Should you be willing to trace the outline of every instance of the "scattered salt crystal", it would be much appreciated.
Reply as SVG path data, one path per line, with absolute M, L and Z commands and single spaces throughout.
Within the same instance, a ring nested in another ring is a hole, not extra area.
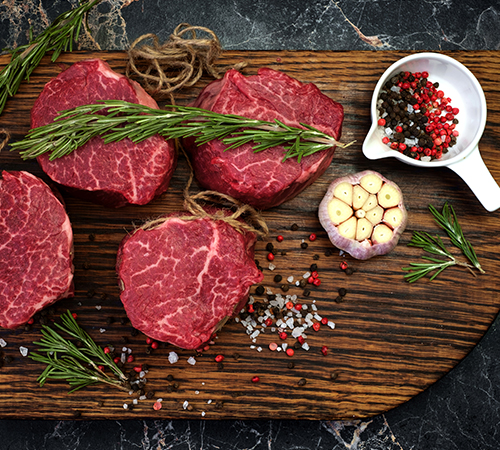
M 289 317 L 286 321 L 286 325 L 291 329 L 295 328 L 294 327 L 294 321 L 293 317 Z
M 28 352 L 28 348 L 24 347 L 25 346 L 20 346 L 19 348 L 20 352 L 23 357 L 27 356 Z
M 328 321 L 327 325 L 328 323 L 328 325 L 331 329 L 335 329 L 335 323 L 331 321 Z
M 99 310 L 101 310 L 101 305 L 96 305 L 96 309 Z
M 189 357 L 187 361 L 189 364 L 194 365 L 196 364 L 196 359 L 193 357 Z
M 307 310 L 308 309 L 308 305 L 307 304 L 303 304 L 302 306 L 302 310 Z
M 266 289 L 266 294 L 271 295 L 273 294 L 272 290 L 268 287 Z
M 292 283 L 294 279 L 294 278 L 293 276 L 289 276 L 287 279 L 288 283 Z
M 420 160 L 426 162 L 431 161 L 431 157 L 429 156 L 424 156 L 420 158 Z
M 297 295 L 295 294 L 293 294 L 290 298 L 291 301 L 294 302 L 297 300 Z
M 279 352 L 280 351 L 282 351 L 281 347 L 278 347 L 276 350 Z
M 305 318 L 307 320 L 311 320 L 313 317 L 314 316 L 310 313 L 308 313 Z
M 316 314 L 315 312 L 314 317 L 317 321 L 321 321 L 322 319 L 322 318 L 317 312 Z
M 126 404 L 123 404 L 123 408 L 126 409 L 128 409 L 128 404 L 124 403 Z
M 195 392 L 196 396 L 197 395 L 201 392 L 197 390 Z
M 172 351 L 172 352 L 169 353 L 168 358 L 169 362 L 172 364 L 176 363 L 178 360 L 179 359 L 178 354 Z
M 206 415 L 205 411 L 202 411 L 201 414 L 202 418 L 203 417 Z
M 253 339 L 257 338 L 260 333 L 260 331 L 259 330 L 255 330 L 250 336 L 251 339 Z
M 295 283 L 296 286 L 300 286 L 300 282 L 297 280 Z
M 211 404 L 212 402 L 212 401 L 210 398 L 207 402 L 207 404 Z
M 136 398 L 137 399 L 133 399 L 133 404 L 136 405 L 138 404 L 138 399 Z
M 254 349 L 257 347 L 254 345 L 250 345 L 250 349 Z
M 139 374 L 140 379 L 141 378 L 144 378 L 145 374 L 145 371 L 141 371 Z
M 283 324 L 283 321 L 280 319 L 279 318 L 276 322 L 276 326 L 279 327 Z
M 158 398 L 157 401 L 158 402 L 160 403 L 164 400 L 162 398 Z
M 304 331 L 304 328 L 302 327 L 295 327 L 292 332 L 292 337 L 296 338 L 300 336 Z
M 120 357 L 121 363 L 124 364 L 125 364 L 126 360 L 126 353 L 122 353 Z
M 235 317 L 234 320 L 236 323 L 240 322 L 240 321 L 239 317 Z
M 313 311 L 317 311 L 317 308 L 315 304 L 313 304 L 312 306 L 311 304 L 311 308 Z
M 253 296 L 249 296 L 248 304 L 253 304 L 255 300 Z
M 311 273 L 309 272 L 307 272 L 303 274 L 303 278 L 306 279 L 310 277 L 311 275 Z
M 273 263 L 269 263 L 269 270 L 273 271 L 276 267 Z
M 190 403 L 186 400 L 187 401 L 184 401 L 183 405 L 183 409 L 187 410 L 186 409 L 188 408 L 189 404 Z
M 0 338 L 0 347 L 4 347 L 8 344 L 7 343 L 3 338 Z
M 147 398 L 147 396 L 146 395 L 142 395 L 139 397 L 139 400 L 143 401 L 141 400 L 146 400 Z
M 257 347 L 257 351 L 260 352 L 262 352 L 263 348 L 262 350 L 262 347 L 258 346 L 260 347 Z
M 302 343 L 302 348 L 307 351 L 310 349 L 308 348 L 310 348 L 308 343 L 306 342 L 305 341 L 303 345 Z
M 283 343 L 282 346 L 283 351 L 287 351 L 286 350 L 288 346 L 288 345 L 287 343 Z
M 103 333 L 107 330 L 104 328 L 100 328 L 99 332 L 100 330 L 100 333 Z

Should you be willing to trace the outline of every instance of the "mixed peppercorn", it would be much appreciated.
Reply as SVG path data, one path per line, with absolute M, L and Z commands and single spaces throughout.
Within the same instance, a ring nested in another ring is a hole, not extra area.
M 453 108 L 451 104 L 451 98 L 445 96 L 444 92 L 439 89 L 439 83 L 428 81 L 429 72 L 417 72 L 413 73 L 406 71 L 398 74 L 389 79 L 384 85 L 379 96 L 378 109 L 379 116 L 378 125 L 384 128 L 385 134 L 381 141 L 394 150 L 416 160 L 428 161 L 439 159 L 456 144 L 459 133 L 455 126 L 459 123 L 455 116 L 459 113 L 458 108 Z

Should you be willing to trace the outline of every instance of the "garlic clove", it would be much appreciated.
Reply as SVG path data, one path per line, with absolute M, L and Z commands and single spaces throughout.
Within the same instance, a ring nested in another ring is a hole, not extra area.
M 381 206 L 377 204 L 378 205 L 368 211 L 365 216 L 367 220 L 369 220 L 374 226 L 381 222 L 383 220 L 384 210 Z
M 353 185 L 347 182 L 342 182 L 344 183 L 341 183 L 335 188 L 334 193 L 334 197 L 335 197 L 341 200 L 345 203 L 350 206 L 352 206 L 353 202 Z
M 393 229 L 400 225 L 402 223 L 403 219 L 403 214 L 402 210 L 398 207 L 395 207 L 388 209 L 384 212 L 383 221 L 385 223 Z
M 387 242 L 392 239 L 393 235 L 393 232 L 391 228 L 384 224 L 378 224 L 378 225 L 374 227 L 371 239 L 374 244 L 382 244 Z
M 357 222 L 357 220 L 354 216 L 349 219 L 345 221 L 338 226 L 338 230 L 339 234 L 345 238 L 350 239 L 355 239 L 357 227 L 356 228 Z
M 360 179 L 360 185 L 367 191 L 372 194 L 375 194 L 380 191 L 381 187 L 382 187 L 383 181 L 376 173 L 369 173 L 365 175 Z
M 373 226 L 371 222 L 365 218 L 360 218 L 357 222 L 355 239 L 360 242 L 366 239 L 370 238 L 371 234 L 372 234 Z
M 355 210 L 362 208 L 368 198 L 370 194 L 362 187 L 359 185 L 354 185 L 353 188 L 353 201 L 352 205 Z
M 353 215 L 353 211 L 351 207 L 339 199 L 334 197 L 328 205 L 328 214 L 332 222 L 336 225 L 340 224 L 348 219 Z
M 377 196 L 373 194 L 370 194 L 367 199 L 365 203 L 363 204 L 362 209 L 366 212 L 370 211 L 372 209 L 377 206 L 378 206 L 378 203 Z
M 377 195 L 377 199 L 380 206 L 381 206 L 385 209 L 393 207 L 398 205 L 400 201 L 400 195 L 397 189 L 393 186 L 391 184 L 385 183 L 381 188 Z

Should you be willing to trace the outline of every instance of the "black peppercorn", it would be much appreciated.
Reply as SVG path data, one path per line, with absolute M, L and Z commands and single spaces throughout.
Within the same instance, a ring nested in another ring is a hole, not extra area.
M 265 290 L 263 286 L 262 285 L 258 285 L 260 286 L 257 286 L 256 291 L 255 291 L 257 295 L 261 295 L 264 294 Z
M 344 288 L 340 288 L 338 291 L 339 295 L 341 296 L 345 296 L 347 294 L 347 290 Z
M 282 278 L 282 276 L 278 274 L 274 276 L 274 281 L 278 283 L 281 282 Z

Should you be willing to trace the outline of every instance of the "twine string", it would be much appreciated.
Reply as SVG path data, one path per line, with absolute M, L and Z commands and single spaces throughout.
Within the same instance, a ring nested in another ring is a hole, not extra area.
M 3 128 L 1 129 L 0 130 L 0 151 L 4 149 L 7 145 L 10 139 L 10 135 L 9 131 L 4 128 Z
M 216 69 L 215 62 L 222 52 L 222 48 L 219 39 L 213 31 L 205 27 L 197 26 L 192 26 L 186 23 L 180 23 L 166 42 L 160 43 L 158 36 L 152 33 L 146 34 L 139 37 L 132 43 L 128 51 L 129 59 L 126 70 L 126 76 L 136 75 L 142 80 L 146 91 L 152 94 L 164 95 L 168 96 L 173 100 L 172 93 L 180 88 L 193 86 L 201 77 L 205 71 L 214 78 L 221 78 L 221 72 L 225 72 L 228 68 Z M 238 70 L 246 66 L 245 61 L 232 66 Z M 207 37 L 197 37 L 200 32 Z

